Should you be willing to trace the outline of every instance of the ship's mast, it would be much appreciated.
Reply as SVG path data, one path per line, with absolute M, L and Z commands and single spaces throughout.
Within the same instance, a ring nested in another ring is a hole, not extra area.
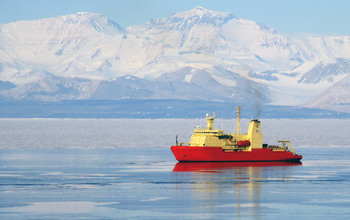
M 240 114 L 241 106 L 236 106 L 237 114 L 237 135 L 241 134 L 240 133 Z

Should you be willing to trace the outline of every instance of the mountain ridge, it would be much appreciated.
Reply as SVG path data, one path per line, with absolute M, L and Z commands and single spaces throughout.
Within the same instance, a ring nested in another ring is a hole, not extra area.
M 30 100 L 56 101 L 68 99 L 107 99 L 144 98 L 215 100 L 234 102 L 244 100 L 261 105 L 269 103 L 276 104 L 301 105 L 317 98 L 328 88 L 335 86 L 350 74 L 350 36 L 330 36 L 302 35 L 294 36 L 280 32 L 266 25 L 236 17 L 228 12 L 216 12 L 200 7 L 188 11 L 178 13 L 168 18 L 154 19 L 146 23 L 125 28 L 103 15 L 85 12 L 80 12 L 75 14 L 31 21 L 21 21 L 0 25 L 0 79 L 4 85 L 14 85 L 0 91 L 0 95 L 10 100 Z M 350 112 L 350 108 L 346 106 L 340 110 Z M 314 107 L 331 108 L 323 105 Z

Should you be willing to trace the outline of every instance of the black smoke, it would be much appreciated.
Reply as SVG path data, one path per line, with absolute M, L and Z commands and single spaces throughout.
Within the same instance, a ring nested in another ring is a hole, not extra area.
M 263 105 L 268 101 L 268 97 L 266 94 L 267 90 L 264 85 L 261 84 L 254 81 L 250 76 L 250 71 L 243 75 L 245 76 L 244 81 L 245 87 L 245 91 L 253 104 L 255 111 L 255 118 L 259 118 L 263 110 Z

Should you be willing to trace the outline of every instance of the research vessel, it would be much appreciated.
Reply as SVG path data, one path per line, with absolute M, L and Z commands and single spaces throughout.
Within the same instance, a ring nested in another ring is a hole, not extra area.
M 192 135 L 189 143 L 178 143 L 177 138 L 176 139 L 176 145 L 170 147 L 176 159 L 180 162 L 252 162 L 275 161 L 299 161 L 302 159 L 302 155 L 298 155 L 293 148 L 288 140 L 277 141 L 282 145 L 269 145 L 263 143 L 263 136 L 261 130 L 261 124 L 258 119 L 250 120 L 249 127 L 247 133 L 243 134 L 240 133 L 240 113 L 241 107 L 237 105 L 237 133 L 227 134 L 221 129 L 214 129 L 213 125 L 215 117 L 215 112 L 212 116 L 206 115 L 207 127 L 205 128 L 196 127 Z

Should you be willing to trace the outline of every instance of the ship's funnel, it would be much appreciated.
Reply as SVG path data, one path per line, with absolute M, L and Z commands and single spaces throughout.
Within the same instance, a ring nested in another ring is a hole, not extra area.
M 252 119 L 249 125 L 248 132 L 247 136 L 251 143 L 251 147 L 254 148 L 262 148 L 263 141 L 263 137 L 260 124 L 260 121 L 256 119 L 253 120 Z

